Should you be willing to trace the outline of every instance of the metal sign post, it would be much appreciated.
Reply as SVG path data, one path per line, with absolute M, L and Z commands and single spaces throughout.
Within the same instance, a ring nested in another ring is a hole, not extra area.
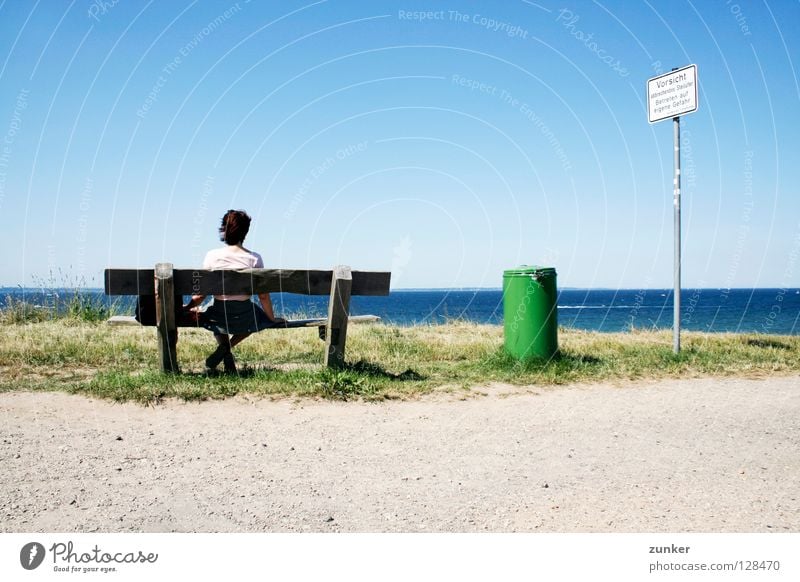
M 681 217 L 680 166 L 680 116 L 673 117 L 674 137 L 674 191 L 673 195 L 674 217 L 674 281 L 673 304 L 673 352 L 677 355 L 680 351 L 680 316 L 681 294 Z
M 674 154 L 673 205 L 674 209 L 674 268 L 673 275 L 674 281 L 673 304 L 673 350 L 677 355 L 680 351 L 681 266 L 681 222 L 680 161 L 680 116 L 697 110 L 698 105 L 697 92 L 697 66 L 693 64 L 647 80 L 648 122 L 653 123 L 673 118 Z

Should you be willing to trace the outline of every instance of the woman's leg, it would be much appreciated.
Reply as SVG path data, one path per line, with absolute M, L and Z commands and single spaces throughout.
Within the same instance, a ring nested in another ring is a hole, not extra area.
M 214 333 L 215 340 L 217 341 L 218 347 L 206 360 L 206 368 L 212 370 L 216 368 L 223 359 L 230 355 L 231 345 L 229 335 L 225 334 Z M 226 370 L 228 366 L 228 362 L 226 360 Z M 232 356 L 230 356 L 230 357 L 232 361 Z
M 231 351 L 231 348 L 238 344 L 250 335 L 249 333 L 237 334 L 230 336 L 226 334 L 221 334 L 215 333 L 214 336 L 218 346 L 217 350 L 208 357 L 206 361 L 206 367 L 209 369 L 215 369 L 221 361 L 224 363 L 225 372 L 232 373 L 236 372 L 235 360 Z
M 234 357 L 230 348 L 231 348 L 238 344 L 251 334 L 245 333 L 243 334 L 238 334 L 232 335 L 229 339 L 229 348 L 227 352 L 223 357 L 224 369 L 226 373 L 233 373 L 237 372 Z
M 230 346 L 233 347 L 235 346 L 248 337 L 249 337 L 250 333 L 245 333 L 241 334 L 236 334 L 230 337 Z

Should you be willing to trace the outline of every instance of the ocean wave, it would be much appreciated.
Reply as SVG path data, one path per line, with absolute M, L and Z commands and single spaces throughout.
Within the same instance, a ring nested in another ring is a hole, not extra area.
M 633 305 L 629 306 L 610 306 L 602 305 L 598 306 L 582 305 L 558 305 L 558 309 L 631 309 L 635 307 Z M 644 307 L 643 305 L 639 305 L 640 309 Z M 654 306 L 653 307 L 659 308 L 662 306 Z

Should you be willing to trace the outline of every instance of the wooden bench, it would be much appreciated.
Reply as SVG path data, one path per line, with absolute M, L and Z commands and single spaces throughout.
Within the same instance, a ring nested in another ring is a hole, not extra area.
M 310 295 L 330 295 L 327 319 L 299 320 L 290 321 L 273 329 L 315 326 L 319 328 L 321 338 L 325 340 L 324 362 L 327 367 L 339 367 L 343 365 L 348 321 L 377 320 L 375 316 L 349 317 L 350 297 L 354 295 L 384 296 L 389 294 L 391 272 L 353 271 L 347 266 L 338 266 L 331 270 L 290 270 L 268 269 L 223 270 L 174 269 L 172 263 L 157 263 L 154 269 L 106 269 L 104 275 L 105 295 L 137 295 L 137 314 L 141 306 L 154 305 L 154 319 L 139 318 L 141 325 L 155 325 L 158 331 L 159 355 L 162 371 L 179 372 L 176 352 L 178 327 L 197 327 L 197 323 L 182 317 L 182 298 L 186 295 L 242 294 L 251 295 L 262 293 L 283 292 Z M 109 323 L 129 322 L 130 318 L 114 320 Z

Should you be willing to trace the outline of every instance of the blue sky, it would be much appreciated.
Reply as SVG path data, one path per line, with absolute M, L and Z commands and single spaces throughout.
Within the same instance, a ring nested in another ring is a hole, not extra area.
M 246 245 L 262 254 L 268 267 L 392 269 L 394 288 L 423 287 L 500 286 L 504 269 L 523 263 L 556 266 L 561 286 L 631 288 L 672 286 L 672 122 L 647 124 L 645 80 L 677 66 L 698 64 L 700 110 L 682 118 L 684 287 L 800 287 L 800 84 L 799 4 L 795 2 L 362 2 L 135 2 L 131 1 L 5 2 L 0 6 L 0 285 L 30 285 L 52 278 L 100 286 L 103 267 L 148 266 L 165 259 L 180 267 L 199 266 L 206 250 L 217 245 L 217 221 L 228 208 L 244 208 L 255 219 Z

